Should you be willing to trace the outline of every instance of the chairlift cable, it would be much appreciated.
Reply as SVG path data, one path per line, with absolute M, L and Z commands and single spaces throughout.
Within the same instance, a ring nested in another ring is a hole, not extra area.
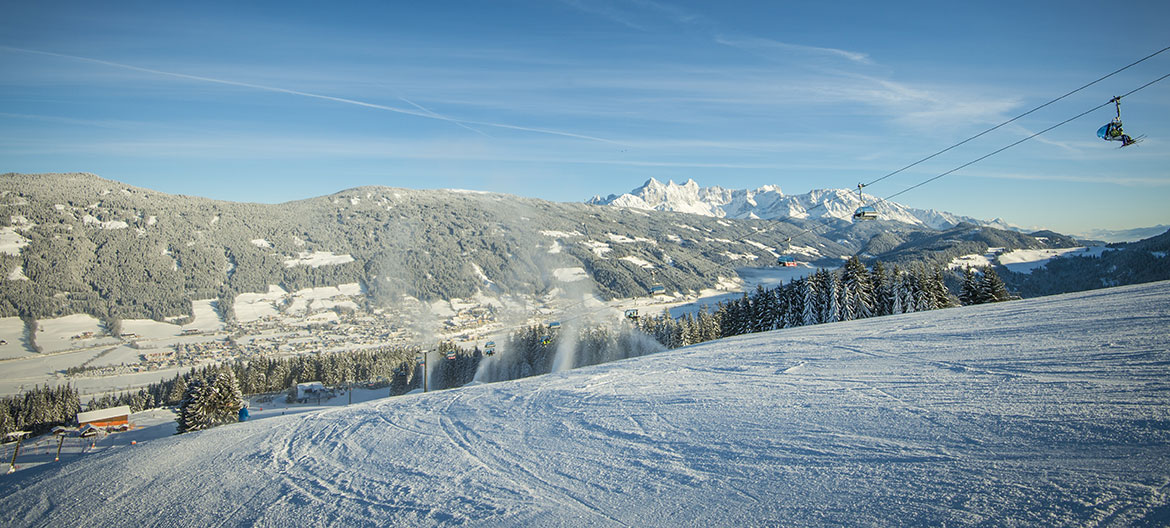
M 883 198 L 879 198 L 870 202 L 863 202 L 863 206 L 883 202 L 942 178 L 1052 130 L 1087 115 L 1113 103 L 1115 99 L 1124 98 L 1170 77 L 1168 73 L 1109 101 L 1096 106 L 1079 114 L 959 166 Z M 1139 63 L 1170 49 L 1167 47 L 1061 96 L 1014 118 L 925 158 L 866 184 L 859 184 L 859 195 L 860 189 L 878 182 L 997 129 L 1105 79 Z M 575 320 L 614 308 L 607 305 L 599 308 L 564 318 L 563 321 Z M 785 242 L 790 245 L 793 239 L 816 231 L 825 227 L 824 223 L 788 236 Z M 694 260 L 699 257 L 690 257 L 671 261 L 682 262 Z M 825 205 L 822 203 L 806 210 L 808 212 Z M 576 306 L 585 302 L 585 300 L 570 306 Z
M 886 197 L 867 202 L 863 201 L 862 205 L 867 206 L 889 201 L 898 196 L 944 177 L 1054 129 L 1087 115 L 1154 84 L 1170 77 L 1169 73 L 1143 85 L 1068 119 L 959 166 L 955 168 L 918 183 Z M 955 145 L 871 182 L 867 184 L 859 184 L 859 187 L 866 187 L 906 169 L 962 144 Z M 980 134 L 981 135 L 1000 127 L 1084 88 L 1082 87 L 1041 106 Z M 814 233 L 827 225 L 821 224 L 797 233 L 792 238 Z M 1137 63 L 1170 49 L 1167 47 L 1115 72 L 1119 72 Z M 1089 86 L 1109 76 L 1107 76 L 1084 86 Z M 818 204 L 806 211 L 810 211 L 824 204 Z M 964 143 L 979 136 L 977 135 L 963 142 Z
M 1026 112 L 955 144 L 869 182 L 864 184 L 860 184 L 860 187 L 870 186 L 949 151 L 1022 118 L 1098 83 L 1149 59 L 1170 50 L 1170 45 L 1148 55 L 1053 99 Z M 793 236 L 799 236 L 813 232 L 821 226 L 817 226 Z M 1122 98 L 1148 86 L 1148 84 L 1117 98 Z M 824 205 L 816 204 L 805 212 L 810 212 Z M 898 195 L 891 195 L 887 200 Z M 863 206 L 868 204 L 863 201 Z M 885 200 L 879 200 L 875 203 Z
M 887 201 L 902 194 L 953 173 L 1029 140 L 1063 125 L 1087 115 L 1113 103 L 1114 99 L 1112 99 L 1077 115 L 996 150 L 990 153 L 963 164 L 955 168 L 925 180 L 875 202 Z M 1115 98 L 1123 98 L 1165 79 L 1170 77 L 1169 73 Z
M 868 186 L 881 181 L 947 152 L 1024 117 L 1102 81 L 1170 49 L 1168 46 L 1086 84 L 1067 93 L 1042 104 L 1026 112 L 992 127 L 964 140 L 876 179 L 863 186 Z

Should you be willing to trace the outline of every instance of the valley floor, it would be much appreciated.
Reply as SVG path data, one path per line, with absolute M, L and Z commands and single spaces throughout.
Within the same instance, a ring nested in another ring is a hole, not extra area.
M 63 466 L 43 465 L 0 478 L 1 522 L 7 526 L 87 524 L 153 526 L 195 525 L 628 526 L 925 525 L 1166 525 L 1170 520 L 1170 282 L 1165 282 L 1052 297 L 806 327 L 731 338 L 663 353 L 534 378 L 373 401 L 329 410 L 270 418 L 108 450 Z

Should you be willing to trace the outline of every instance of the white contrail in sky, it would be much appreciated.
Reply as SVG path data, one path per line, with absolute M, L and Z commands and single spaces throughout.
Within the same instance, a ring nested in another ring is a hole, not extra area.
M 443 120 L 451 121 L 461 127 L 473 132 L 487 137 L 491 137 L 489 134 L 460 122 L 434 112 L 423 106 L 401 96 L 396 96 L 401 100 L 428 114 L 429 116 Z
M 257 90 L 301 96 L 376 109 L 412 116 L 449 122 L 468 128 L 469 124 L 566 137 L 613 144 L 620 144 L 619 142 L 603 138 L 569 132 L 499 123 L 463 120 L 447 117 L 424 109 L 414 110 L 383 105 L 351 99 L 258 84 L 165 71 L 86 57 L 31 49 L 0 45 L 0 50 L 4 50 L 62 58 L 93 63 L 112 67 L 177 78 L 253 89 Z M 415 107 L 419 106 L 406 100 Z

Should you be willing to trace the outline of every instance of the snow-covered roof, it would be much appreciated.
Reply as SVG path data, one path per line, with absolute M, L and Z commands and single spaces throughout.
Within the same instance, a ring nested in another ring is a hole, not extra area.
M 120 406 L 116 407 L 84 412 L 77 414 L 77 420 L 79 424 L 109 419 L 124 416 L 131 414 L 131 410 L 129 406 Z

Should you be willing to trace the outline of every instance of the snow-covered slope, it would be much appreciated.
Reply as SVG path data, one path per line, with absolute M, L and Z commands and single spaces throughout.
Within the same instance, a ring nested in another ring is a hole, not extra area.
M 1170 513 L 1170 282 L 756 334 L 554 375 L 383 400 L 313 414 L 279 417 L 115 448 L 56 467 L 47 465 L 0 478 L 0 502 L 5 526 L 344 525 L 606 526 L 945 525 L 1165 525 Z
M 851 222 L 853 212 L 863 204 L 855 191 L 842 189 L 821 189 L 798 195 L 784 195 L 778 186 L 767 185 L 754 190 L 729 190 L 717 186 L 701 188 L 693 179 L 679 185 L 670 180 L 665 184 L 651 178 L 642 186 L 622 195 L 595 196 L 586 203 L 651 210 L 683 212 L 717 217 L 777 219 L 788 218 L 835 218 Z M 863 200 L 876 208 L 883 219 L 934 229 L 948 229 L 962 222 L 1005 229 L 1012 228 L 999 219 L 986 221 L 939 211 L 909 208 L 896 203 L 883 201 L 875 204 L 876 198 L 865 194 Z

